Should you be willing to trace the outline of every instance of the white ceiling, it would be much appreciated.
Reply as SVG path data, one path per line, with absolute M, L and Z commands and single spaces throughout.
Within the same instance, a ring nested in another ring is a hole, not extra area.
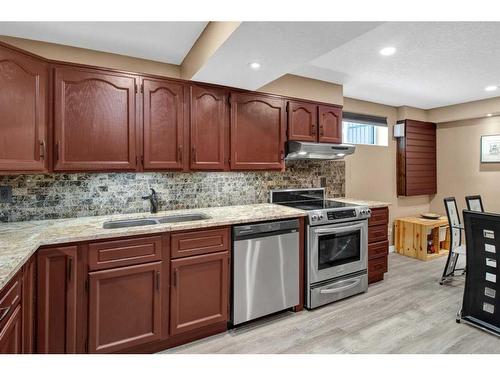
M 295 74 L 343 84 L 345 96 L 396 106 L 407 105 L 425 109 L 488 98 L 500 95 L 499 91 L 487 92 L 483 89 L 489 85 L 500 85 L 500 22 L 391 22 L 385 23 L 295 70 Z M 396 54 L 383 57 L 377 52 L 385 46 L 393 46 L 397 48 Z
M 0 35 L 5 35 L 37 40 L 120 54 L 174 64 L 180 64 L 208 22 L 0 22 Z
M 490 85 L 500 85 L 500 22 L 281 22 L 243 22 L 196 74 L 193 79 L 249 89 L 256 89 L 287 73 L 343 84 L 345 96 L 396 106 L 407 105 L 426 109 L 498 96 L 500 91 L 486 92 L 484 88 Z M 208 22 L 0 22 L 0 34 L 64 44 L 176 64 L 180 64 Z M 392 56 L 381 56 L 378 51 L 385 46 L 394 46 L 398 51 Z M 257 72 L 249 68 L 248 63 L 259 61 L 263 65 Z
M 378 26 L 381 22 L 243 22 L 195 75 L 192 79 L 253 90 L 257 89 L 287 73 L 291 72 L 310 61 L 340 46 L 346 42 Z M 263 65 L 256 71 L 249 68 L 249 63 L 257 61 Z

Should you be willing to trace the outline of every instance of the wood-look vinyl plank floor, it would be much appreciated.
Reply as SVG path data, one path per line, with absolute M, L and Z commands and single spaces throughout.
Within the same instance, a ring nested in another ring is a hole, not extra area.
M 287 312 L 257 321 L 221 334 L 168 350 L 162 353 L 206 353 L 210 354 L 225 353 L 297 353 L 500 353 L 500 339 L 492 335 L 466 324 L 457 324 L 454 319 L 462 301 L 464 277 L 457 278 L 445 286 L 439 285 L 438 281 L 443 269 L 446 257 L 425 262 L 395 254 L 389 254 L 389 270 L 384 281 L 371 285 L 368 292 L 310 311 L 304 311 L 297 313 Z

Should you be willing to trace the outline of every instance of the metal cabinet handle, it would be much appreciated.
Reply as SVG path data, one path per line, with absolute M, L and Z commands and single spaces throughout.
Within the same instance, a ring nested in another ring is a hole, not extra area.
M 329 289 L 324 289 L 320 290 L 320 294 L 329 294 L 339 292 L 346 289 L 353 287 L 359 284 L 361 280 L 362 279 L 357 279 L 357 280 L 341 287 Z
M 0 322 L 8 315 L 10 311 L 12 306 L 9 306 L 5 308 L 0 308 Z
M 313 124 L 311 126 L 311 134 L 309 135 L 315 135 L 316 131 L 316 126 L 317 125 Z
M 160 290 L 160 273 L 161 272 L 157 271 L 156 276 L 156 289 L 159 290 Z
M 40 150 L 40 159 L 44 160 L 45 158 L 45 141 L 43 140 L 39 142 Z
M 319 126 L 320 132 L 320 136 L 323 136 L 324 134 L 324 129 L 322 125 Z

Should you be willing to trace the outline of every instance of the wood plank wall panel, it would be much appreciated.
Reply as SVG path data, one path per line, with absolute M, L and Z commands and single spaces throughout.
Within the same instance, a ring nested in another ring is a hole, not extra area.
M 432 123 L 412 120 L 405 120 L 405 137 L 398 138 L 397 157 L 397 187 L 398 195 L 405 196 L 425 195 L 436 194 L 437 190 L 436 159 L 436 124 Z

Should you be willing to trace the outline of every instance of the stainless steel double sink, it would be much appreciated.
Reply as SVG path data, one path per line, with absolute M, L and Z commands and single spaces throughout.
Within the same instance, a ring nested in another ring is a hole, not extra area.
M 131 227 L 153 225 L 169 223 L 175 223 L 191 221 L 204 220 L 212 218 L 206 214 L 200 213 L 193 213 L 191 214 L 183 214 L 163 216 L 162 217 L 146 218 L 120 220 L 108 221 L 103 223 L 103 229 L 111 229 Z

